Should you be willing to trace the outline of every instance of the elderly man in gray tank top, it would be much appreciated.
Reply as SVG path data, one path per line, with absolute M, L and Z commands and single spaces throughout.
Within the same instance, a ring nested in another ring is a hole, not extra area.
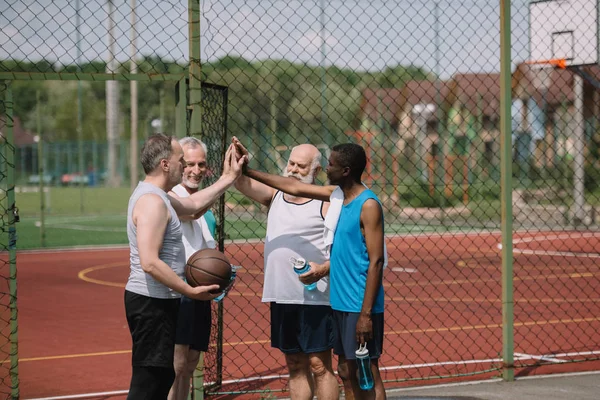
M 329 285 L 328 278 L 329 268 L 323 238 L 324 220 L 329 203 L 285 194 L 242 175 L 235 183 L 235 187 L 245 195 L 269 208 L 264 253 L 265 264 L 262 302 L 270 303 L 271 319 L 271 345 L 284 353 L 289 375 L 289 386 L 292 399 L 312 399 L 315 394 L 319 400 L 338 399 L 339 393 L 338 382 L 333 372 L 331 350 L 333 346 L 332 315 L 329 299 Z M 308 144 L 301 144 L 292 149 L 284 175 L 295 178 L 306 183 L 314 183 L 316 176 L 321 169 L 321 154 L 315 146 Z M 299 277 L 294 271 L 289 257 L 303 258 L 310 262 L 311 270 Z M 318 286 L 313 290 L 307 290 L 304 285 L 316 282 Z
M 128 399 L 166 399 L 175 376 L 173 365 L 175 330 L 181 294 L 196 300 L 210 300 L 218 295 L 209 292 L 218 289 L 218 285 L 192 287 L 184 281 L 185 252 L 182 237 L 182 229 L 178 215 L 191 215 L 202 212 L 232 185 L 241 173 L 242 160 L 236 161 L 236 149 L 231 145 L 226 154 L 222 177 L 212 185 L 185 198 L 173 198 L 166 193 L 181 182 L 184 165 L 183 150 L 176 138 L 163 134 L 155 134 L 148 138 L 141 151 L 141 161 L 146 177 L 135 189 L 129 200 L 127 223 L 127 230 L 130 247 L 130 273 L 125 290 L 125 311 L 132 338 L 132 374 Z

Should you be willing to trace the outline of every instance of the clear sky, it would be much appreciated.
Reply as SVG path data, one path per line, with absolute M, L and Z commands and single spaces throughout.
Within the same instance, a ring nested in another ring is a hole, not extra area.
M 458 72 L 498 72 L 500 51 L 499 0 L 432 1 L 382 0 L 323 0 L 323 9 L 320 0 L 282 0 L 228 1 L 201 0 L 202 61 L 214 60 L 228 54 L 243 56 L 249 60 L 280 58 L 317 65 L 322 61 L 321 40 L 325 38 L 325 64 L 359 70 L 378 70 L 399 64 L 420 66 L 447 78 Z M 66 64 L 77 61 L 76 0 L 5 0 L 0 3 L 0 57 L 34 61 L 44 58 Z M 157 55 L 183 63 L 188 59 L 187 0 L 137 0 L 138 24 L 138 54 Z M 107 54 L 107 1 L 80 0 L 81 60 L 86 61 L 105 58 Z M 512 7 L 512 64 L 528 59 L 528 0 L 514 0 Z M 131 0 L 112 0 L 115 7 L 116 57 L 122 61 L 129 59 L 131 54 Z M 325 23 L 325 31 L 321 30 L 321 15 Z

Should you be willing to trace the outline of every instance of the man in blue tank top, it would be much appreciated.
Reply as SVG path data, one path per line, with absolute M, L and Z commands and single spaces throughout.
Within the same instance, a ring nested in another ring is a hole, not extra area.
M 251 178 L 292 195 L 329 201 L 332 194 L 339 187 L 343 193 L 343 200 L 331 248 L 330 265 L 330 300 L 333 311 L 335 335 L 334 353 L 338 355 L 338 372 L 343 382 L 346 399 L 385 399 L 386 395 L 379 369 L 378 360 L 382 353 L 384 298 L 382 279 L 384 260 L 384 222 L 382 205 L 376 195 L 362 184 L 361 178 L 367 163 L 365 150 L 360 145 L 348 143 L 333 146 L 326 172 L 331 185 L 327 186 L 310 185 L 293 179 L 245 168 L 244 174 Z M 364 391 L 359 388 L 355 351 L 365 342 L 369 351 L 374 382 L 373 390 Z M 235 137 L 234 142 L 240 154 L 247 154 L 246 150 Z

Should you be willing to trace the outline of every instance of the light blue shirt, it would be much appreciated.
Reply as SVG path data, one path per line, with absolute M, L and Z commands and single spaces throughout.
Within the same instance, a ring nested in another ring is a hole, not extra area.
M 369 263 L 369 258 L 365 239 L 360 228 L 360 217 L 363 204 L 369 199 L 374 199 L 381 204 L 378 198 L 372 191 L 367 189 L 354 199 L 348 205 L 343 205 L 335 231 L 330 260 L 330 300 L 332 309 L 345 312 L 360 312 L 366 288 L 366 282 Z M 384 312 L 384 293 L 383 286 L 381 282 L 371 313 L 380 313 Z

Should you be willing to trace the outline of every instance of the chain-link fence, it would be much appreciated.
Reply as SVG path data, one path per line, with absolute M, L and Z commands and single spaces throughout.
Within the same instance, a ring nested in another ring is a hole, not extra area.
M 0 42 L 0 79 L 14 80 L 15 116 L 32 128 L 33 94 L 38 87 L 56 107 L 46 126 L 64 140 L 87 139 L 93 130 L 100 132 L 96 141 L 106 143 L 107 183 L 119 170 L 110 148 L 129 136 L 131 88 L 122 82 L 135 79 L 161 95 L 140 95 L 140 110 L 153 109 L 146 122 L 165 121 L 174 105 L 171 82 L 190 75 L 190 108 L 202 105 L 194 86 L 201 80 L 228 87 L 228 137 L 236 136 L 249 148 L 254 168 L 281 174 L 293 146 L 304 142 L 316 145 L 327 159 L 334 143 L 359 142 L 366 150 L 370 160 L 363 178 L 384 204 L 386 237 L 390 263 L 383 276 L 386 293 L 386 333 L 381 366 L 386 388 L 496 376 L 584 369 L 600 356 L 598 333 L 598 271 L 600 183 L 598 66 L 576 67 L 578 35 L 564 37 L 563 31 L 591 28 L 582 22 L 590 10 L 567 1 L 550 16 L 532 12 L 529 2 L 455 1 L 274 1 L 132 2 L 53 2 L 42 5 L 13 0 L 0 6 L 0 23 L 8 34 Z M 233 263 L 241 265 L 235 289 L 222 304 L 222 348 L 206 379 L 211 395 L 287 391 L 287 371 L 282 354 L 271 348 L 268 306 L 260 302 L 263 278 L 263 246 L 267 209 L 230 190 L 224 206 L 224 235 L 237 240 L 224 243 Z M 119 116 L 93 122 L 85 111 L 78 130 L 75 104 L 95 115 Z M 545 45 L 553 58 L 568 60 L 573 65 L 539 64 Z M 37 80 L 75 80 L 77 85 L 55 85 Z M 551 42 L 529 41 L 541 31 L 547 31 Z M 199 123 L 192 118 L 187 133 L 195 134 Z M 575 21 L 575 27 L 564 26 L 564 21 Z M 509 79 L 501 65 L 510 67 Z M 325 183 L 323 172 L 316 182 Z
M 3 361 L 0 367 L 0 394 L 6 398 L 18 398 L 19 392 L 18 367 L 18 349 L 17 336 L 18 332 L 17 317 L 16 266 L 16 233 L 15 224 L 18 220 L 18 209 L 15 204 L 15 178 L 14 174 L 15 158 L 15 149 L 13 137 L 13 105 L 12 89 L 10 83 L 0 82 L 0 112 L 2 116 L 0 120 L 0 204 L 1 222 L 0 261 L 0 355 Z

